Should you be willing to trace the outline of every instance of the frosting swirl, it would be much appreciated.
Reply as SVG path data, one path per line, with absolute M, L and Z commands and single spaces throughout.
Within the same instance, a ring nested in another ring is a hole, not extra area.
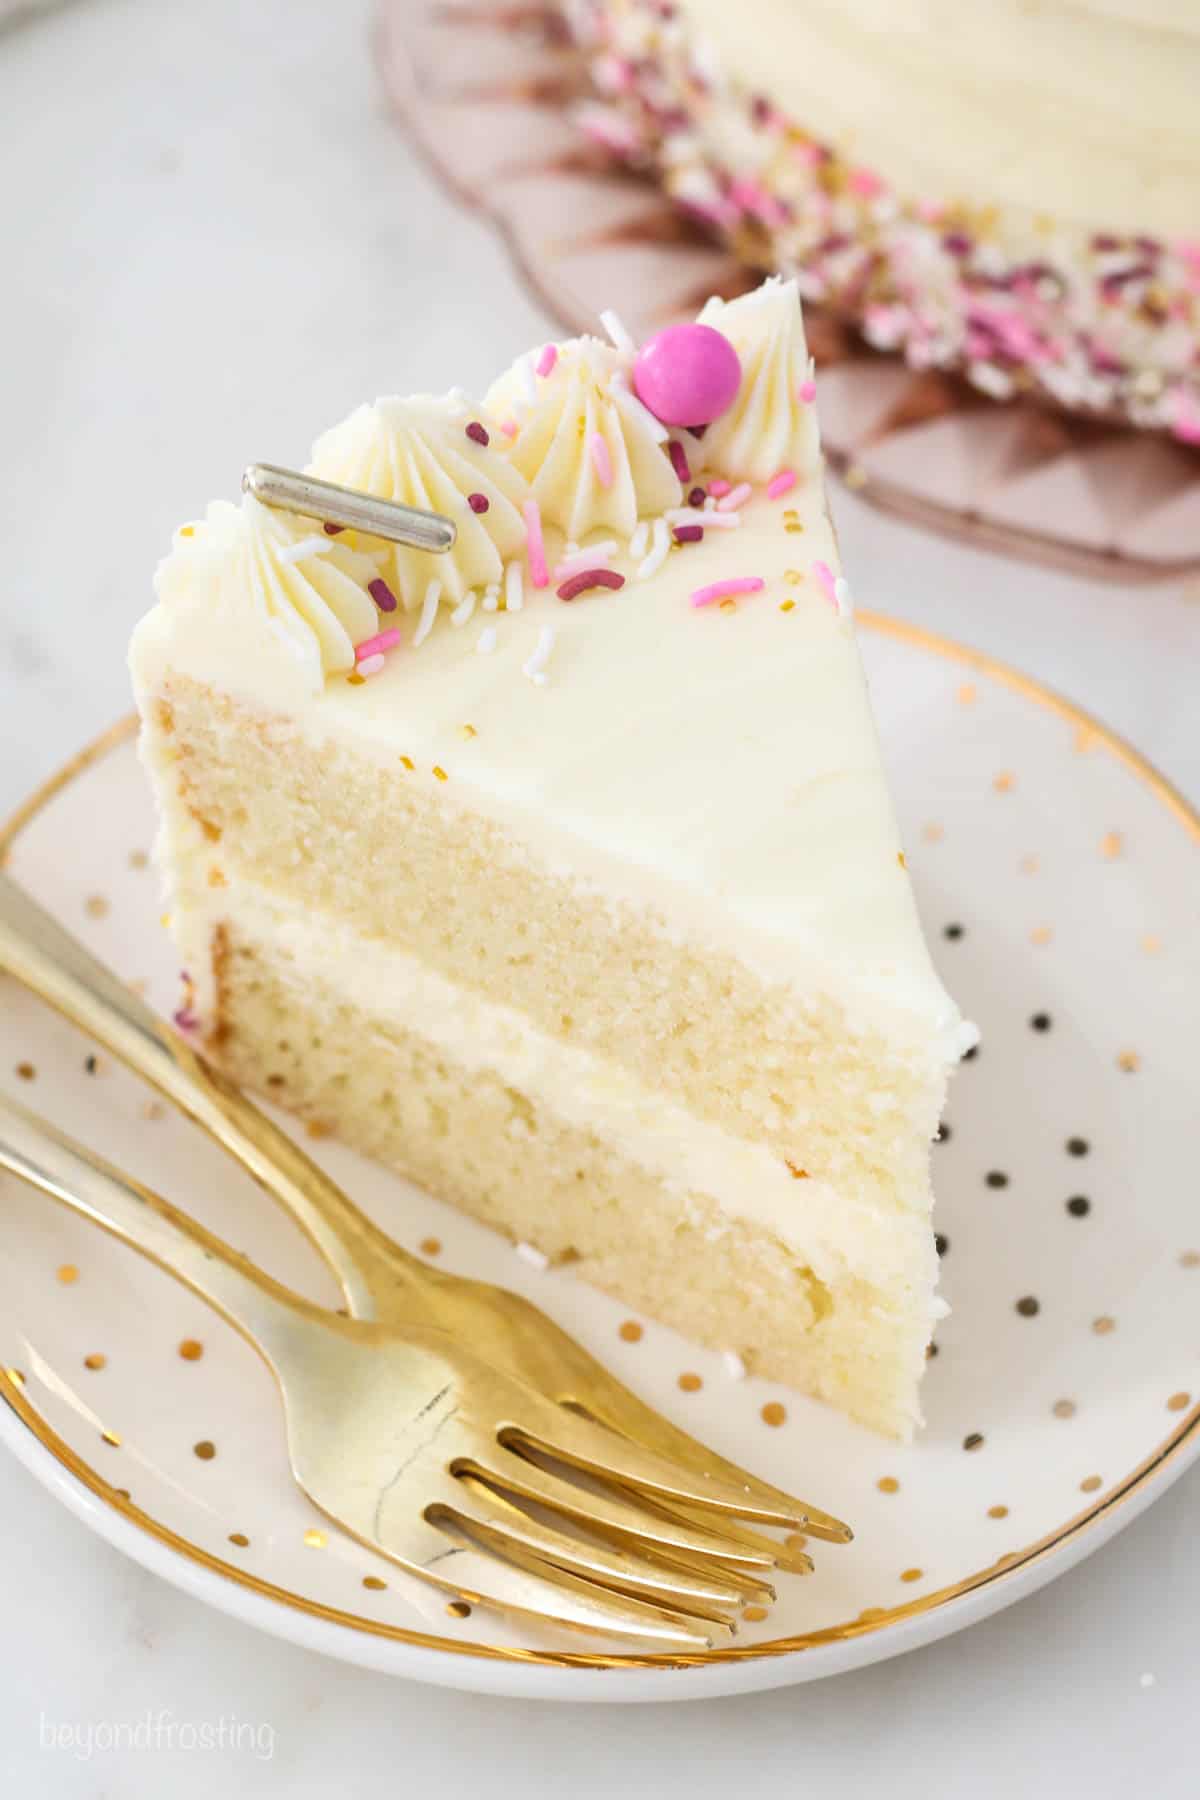
M 443 603 L 454 606 L 471 591 L 501 581 L 505 562 L 524 551 L 525 529 L 520 510 L 530 491 L 523 477 L 488 441 L 488 435 L 462 395 L 455 393 L 444 397 L 384 398 L 355 410 L 347 419 L 321 436 L 314 446 L 309 473 L 373 495 L 450 517 L 458 528 L 455 547 L 443 555 L 370 539 L 385 576 L 409 611 L 421 606 L 432 579 L 440 580 Z
M 607 528 L 627 537 L 635 530 L 640 516 L 658 515 L 679 504 L 683 493 L 664 447 L 667 434 L 635 398 L 629 385 L 633 357 L 593 338 L 581 337 L 558 346 L 554 363 L 544 376 L 535 376 L 527 358 L 499 380 L 485 397 L 490 416 L 500 419 L 514 418 L 518 426 L 508 453 L 512 464 L 530 483 L 544 520 L 560 529 L 569 540 L 581 541 L 591 532 Z
M 154 579 L 157 598 L 165 607 L 203 611 L 213 635 L 230 625 L 250 651 L 257 636 L 285 648 L 309 690 L 319 691 L 328 675 L 352 670 L 355 646 L 378 630 L 378 612 L 366 588 L 378 572 L 374 561 L 321 532 L 317 523 L 270 509 L 248 494 L 239 506 L 223 500 L 211 503 L 203 520 L 180 527 Z
M 719 330 L 734 345 L 742 366 L 742 384 L 730 408 L 711 425 L 701 447 L 704 468 L 737 480 L 767 481 L 786 468 L 802 476 L 813 468 L 819 453 L 815 411 L 799 392 L 810 378 L 811 370 L 796 282 L 773 277 L 751 292 L 731 302 L 709 299 L 698 320 Z

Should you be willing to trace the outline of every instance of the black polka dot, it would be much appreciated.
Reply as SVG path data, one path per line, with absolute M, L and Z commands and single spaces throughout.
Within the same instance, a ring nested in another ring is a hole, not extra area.
M 943 934 L 946 939 L 952 941 L 956 941 L 962 938 L 965 933 L 965 929 L 963 925 L 959 923 L 949 923 L 943 929 Z
M 1040 1306 L 1038 1300 L 1033 1295 L 1026 1295 L 1017 1300 L 1014 1308 L 1021 1317 L 1034 1317 L 1040 1312 Z
M 1067 1140 L 1066 1149 L 1069 1155 L 1080 1157 L 1088 1155 L 1090 1147 L 1088 1141 L 1082 1137 L 1074 1136 Z
M 1007 1187 L 1009 1183 L 1009 1178 L 1007 1174 L 996 1169 L 988 1172 L 985 1178 L 987 1186 L 994 1189 L 1001 1189 Z
M 939 1233 L 935 1235 L 935 1248 L 939 1257 L 944 1257 L 949 1248 L 949 1239 L 943 1234 Z
M 939 1126 L 934 1138 L 934 1142 L 939 1143 L 944 1143 L 950 1140 L 952 1133 L 950 1125 L 943 1121 Z
M 1029 1023 L 1033 1030 L 1042 1033 L 1051 1030 L 1052 1021 L 1050 1015 L 1044 1012 L 1038 1012 L 1031 1016 Z
M 1083 1196 L 1073 1196 L 1066 1201 L 1066 1209 L 1071 1216 L 1081 1218 L 1089 1213 L 1091 1206 L 1090 1200 Z
M 974 1451 L 982 1447 L 984 1440 L 983 1434 L 976 1432 L 971 1432 L 964 1437 L 962 1445 L 963 1449 L 969 1452 Z

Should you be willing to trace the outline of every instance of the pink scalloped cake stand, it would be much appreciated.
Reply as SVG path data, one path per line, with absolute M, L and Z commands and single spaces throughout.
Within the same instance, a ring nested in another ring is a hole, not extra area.
M 595 330 L 597 303 L 614 305 L 638 336 L 696 309 L 712 292 L 732 296 L 756 284 L 762 272 L 748 268 L 677 213 L 654 185 L 622 169 L 575 129 L 571 107 L 587 89 L 585 68 L 548 0 L 381 0 L 376 38 L 381 75 L 399 120 L 452 191 L 495 223 L 523 275 L 548 310 L 570 331 Z M 835 321 L 809 308 L 809 337 L 820 371 L 819 408 L 828 462 L 862 497 L 895 514 L 1005 553 L 1120 581 L 1153 581 L 1200 572 L 1200 453 L 1158 437 L 1054 413 L 1026 401 L 994 403 L 951 375 L 914 372 L 893 358 L 869 350 Z

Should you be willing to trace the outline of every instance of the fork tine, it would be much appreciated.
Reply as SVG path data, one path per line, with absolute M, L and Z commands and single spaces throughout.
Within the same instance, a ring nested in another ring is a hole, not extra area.
M 740 1587 L 711 1565 L 708 1574 L 694 1575 L 659 1564 L 628 1550 L 615 1552 L 555 1530 L 531 1518 L 507 1498 L 466 1476 L 459 1481 L 463 1501 L 448 1514 L 468 1536 L 507 1557 L 516 1549 L 598 1585 L 716 1623 L 731 1624 L 743 1597 Z M 437 1506 L 427 1515 L 435 1525 L 443 1515 Z
M 777 1568 L 786 1573 L 805 1575 L 813 1572 L 813 1559 L 801 1548 L 795 1547 L 786 1540 L 776 1540 L 727 1517 L 721 1519 L 720 1536 L 745 1550 L 773 1556 Z M 703 1528 L 712 1524 L 711 1514 L 676 1503 L 670 1504 L 646 1500 L 645 1504 L 666 1517 Z

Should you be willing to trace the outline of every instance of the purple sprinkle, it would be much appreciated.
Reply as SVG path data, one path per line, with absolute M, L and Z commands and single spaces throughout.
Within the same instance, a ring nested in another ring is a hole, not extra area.
M 686 454 L 681 444 L 675 440 L 671 440 L 668 445 L 668 454 L 674 470 L 681 484 L 687 484 L 691 478 L 691 473 Z
M 674 539 L 677 544 L 682 544 L 702 541 L 704 536 L 704 528 L 697 524 L 678 526 L 674 528 Z
M 181 1007 L 172 1014 L 173 1023 L 180 1031 L 187 1032 L 196 1030 L 200 1022 L 197 1017 L 188 1007 Z
M 484 426 L 479 421 L 471 421 L 465 428 L 467 437 L 483 447 L 487 447 L 490 442 L 489 434 Z
M 705 423 L 686 428 L 691 436 L 698 442 L 703 439 L 708 429 L 707 423 Z
M 489 509 L 490 503 L 486 495 L 479 492 L 473 492 L 468 497 L 468 504 L 473 513 L 479 514 L 486 513 Z
M 965 233 L 958 231 L 953 231 L 945 234 L 942 238 L 942 247 L 949 253 L 957 257 L 967 256 L 973 247 L 973 239 Z
M 329 522 L 324 522 L 323 529 L 326 535 L 333 537 L 338 535 L 346 528 L 340 525 Z
M 394 612 L 397 607 L 396 598 L 387 584 L 382 578 L 377 577 L 368 584 L 368 592 L 380 610 L 386 613 Z
M 697 509 L 702 507 L 707 495 L 706 489 L 699 485 L 692 488 L 687 496 L 689 506 Z

